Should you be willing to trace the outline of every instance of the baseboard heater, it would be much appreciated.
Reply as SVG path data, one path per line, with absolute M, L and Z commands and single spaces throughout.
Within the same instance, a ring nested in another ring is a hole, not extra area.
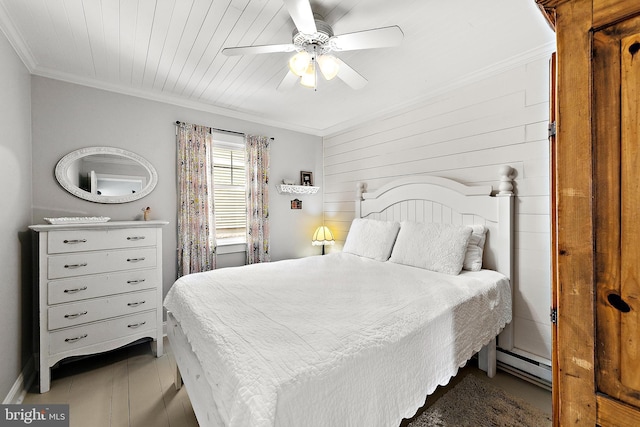
M 497 367 L 502 370 L 546 389 L 551 390 L 552 382 L 552 371 L 550 365 L 540 360 L 536 360 L 532 358 L 514 351 L 508 351 L 497 347 Z

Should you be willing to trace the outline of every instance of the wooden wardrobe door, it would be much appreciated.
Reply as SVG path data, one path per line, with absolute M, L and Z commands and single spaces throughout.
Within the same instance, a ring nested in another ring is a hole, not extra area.
M 635 17 L 593 33 L 593 110 L 595 259 L 596 335 L 596 381 L 598 422 L 604 425 L 638 425 L 640 418 L 640 221 L 637 217 L 640 213 L 640 17 Z

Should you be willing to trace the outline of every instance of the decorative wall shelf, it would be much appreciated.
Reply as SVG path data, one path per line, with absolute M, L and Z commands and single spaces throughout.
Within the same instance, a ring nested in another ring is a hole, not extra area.
M 291 185 L 281 184 L 276 184 L 276 188 L 279 194 L 313 194 L 317 193 L 320 187 L 312 186 Z

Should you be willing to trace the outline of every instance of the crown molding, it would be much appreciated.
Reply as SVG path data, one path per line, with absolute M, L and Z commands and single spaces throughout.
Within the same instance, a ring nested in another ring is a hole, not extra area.
M 32 53 L 28 46 L 24 41 L 24 38 L 17 28 L 14 24 L 4 4 L 4 2 L 0 1 L 0 30 L 5 36 L 14 50 L 31 74 L 36 67 L 36 62 Z

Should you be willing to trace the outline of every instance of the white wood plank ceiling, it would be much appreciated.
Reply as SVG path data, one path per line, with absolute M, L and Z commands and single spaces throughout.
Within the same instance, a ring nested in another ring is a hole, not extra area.
M 488 73 L 517 64 L 550 51 L 554 37 L 532 0 L 318 0 L 311 3 L 313 11 L 319 14 L 340 34 L 399 24 L 405 35 L 400 47 L 344 52 L 338 56 L 369 80 L 365 88 L 355 91 L 338 79 L 327 82 L 321 79 L 317 91 L 296 86 L 284 93 L 276 88 L 287 72 L 288 52 L 229 58 L 221 53 L 222 47 L 290 43 L 294 25 L 281 0 L 0 0 L 0 27 L 33 74 L 169 102 L 318 135 L 327 135 L 438 94 Z

